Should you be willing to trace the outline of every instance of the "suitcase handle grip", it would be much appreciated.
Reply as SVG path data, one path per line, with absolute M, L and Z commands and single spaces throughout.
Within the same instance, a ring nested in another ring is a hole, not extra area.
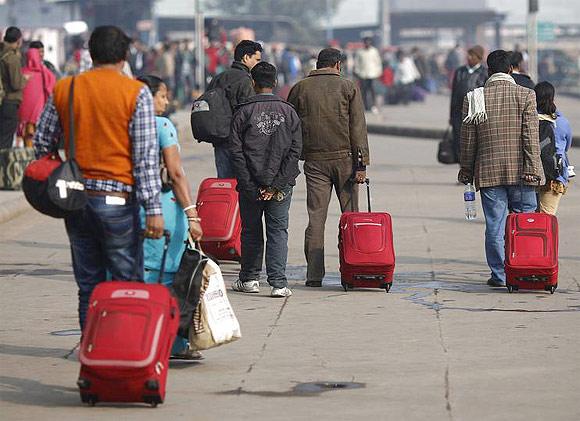
M 371 201 L 370 184 L 370 180 L 367 176 L 367 178 L 365 178 L 365 182 L 367 191 L 367 205 L 368 211 L 370 214 L 371 210 Z

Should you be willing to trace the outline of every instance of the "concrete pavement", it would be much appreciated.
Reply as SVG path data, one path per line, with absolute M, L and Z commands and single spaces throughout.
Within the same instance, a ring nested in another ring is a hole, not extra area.
M 484 259 L 481 208 L 476 222 L 466 222 L 463 216 L 462 187 L 455 184 L 456 167 L 439 165 L 435 161 L 436 143 L 419 139 L 371 136 L 373 208 L 392 213 L 397 261 L 394 287 L 388 295 L 379 290 L 355 290 L 344 293 L 340 287 L 336 243 L 339 208 L 335 199 L 331 205 L 326 232 L 327 275 L 323 289 L 304 288 L 303 234 L 306 223 L 304 178 L 300 176 L 291 207 L 289 273 L 294 295 L 287 299 L 271 299 L 266 284 L 259 295 L 228 294 L 242 326 L 243 338 L 235 343 L 205 353 L 206 359 L 198 364 L 172 366 L 166 403 L 155 409 L 137 405 L 98 405 L 94 408 L 81 406 L 75 384 L 79 364 L 63 358 L 77 342 L 77 300 L 64 224 L 31 211 L 0 225 L 0 412 L 5 420 L 151 419 L 242 420 L 378 419 L 387 420 L 575 420 L 580 418 L 578 391 L 580 387 L 580 276 L 580 191 L 573 186 L 562 202 L 560 213 L 560 282 L 556 295 L 542 292 L 509 293 L 484 286 L 489 273 Z M 190 142 L 183 117 L 181 135 L 187 173 L 195 189 L 201 179 L 214 175 L 211 147 Z M 309 383 L 353 382 L 359 388 L 330 390 Z M 227 279 L 233 281 L 238 266 L 229 264 L 223 266 Z M 580 162 L 580 150 L 572 150 L 571 162 Z

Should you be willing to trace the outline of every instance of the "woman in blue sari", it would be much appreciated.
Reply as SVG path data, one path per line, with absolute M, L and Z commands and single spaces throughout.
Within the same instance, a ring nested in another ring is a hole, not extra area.
M 185 242 L 189 232 L 195 241 L 202 238 L 202 230 L 196 208 L 191 196 L 191 189 L 181 163 L 180 152 L 176 128 L 169 119 L 161 116 L 166 110 L 168 103 L 168 88 L 161 78 L 149 75 L 137 79 L 146 84 L 153 95 L 156 116 L 157 131 L 160 149 L 160 161 L 162 185 L 161 199 L 165 229 L 171 233 L 165 268 L 162 278 L 164 285 L 171 285 L 179 266 L 180 260 L 185 248 Z M 146 283 L 158 283 L 164 243 L 165 239 L 155 239 L 145 238 L 144 243 L 144 279 Z M 190 351 L 187 340 L 177 337 L 172 350 L 172 359 L 193 360 L 202 358 L 200 352 Z M 145 214 L 143 209 L 141 215 L 144 224 Z

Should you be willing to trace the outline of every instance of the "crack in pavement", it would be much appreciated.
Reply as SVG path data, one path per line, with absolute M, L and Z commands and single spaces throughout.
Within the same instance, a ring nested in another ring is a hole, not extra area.
M 255 361 L 251 363 L 246 371 L 246 375 L 250 374 L 259 361 L 264 357 L 267 347 L 268 340 L 273 334 L 275 330 L 278 326 L 278 322 L 280 321 L 282 314 L 288 302 L 289 297 L 285 297 L 284 301 L 278 312 L 276 317 L 267 334 L 263 344 L 257 357 Z M 246 378 L 242 378 L 240 387 L 238 387 L 237 391 L 238 395 L 243 393 L 243 387 L 246 381 Z

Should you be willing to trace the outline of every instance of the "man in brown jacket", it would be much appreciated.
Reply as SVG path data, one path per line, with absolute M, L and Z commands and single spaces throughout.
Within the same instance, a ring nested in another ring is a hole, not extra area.
M 483 88 L 478 88 L 468 93 L 464 101 L 463 110 L 463 123 L 461 131 L 461 147 L 459 181 L 466 184 L 474 181 L 481 194 L 482 205 L 486 221 L 485 244 L 486 256 L 492 274 L 487 284 L 493 287 L 505 286 L 504 257 L 504 237 L 506 218 L 509 211 L 518 212 L 534 212 L 537 206 L 534 186 L 544 178 L 540 155 L 537 109 L 534 91 L 517 85 L 511 75 L 510 53 L 502 50 L 497 50 L 488 55 L 487 62 L 490 76 Z
M 315 70 L 306 78 L 295 85 L 289 94 L 288 100 L 295 108 L 301 120 L 303 137 L 302 156 L 307 189 L 307 208 L 309 216 L 309 222 L 305 235 L 305 252 L 307 263 L 307 273 L 306 286 L 320 287 L 325 273 L 324 260 L 324 230 L 333 186 L 340 203 L 341 211 L 358 211 L 358 184 L 363 183 L 366 177 L 366 167 L 369 163 L 369 152 L 364 109 L 361 94 L 353 82 L 341 77 L 340 73 L 344 56 L 338 49 L 326 48 L 319 53 Z
M 18 125 L 18 110 L 22 101 L 23 90 L 29 76 L 22 74 L 20 48 L 22 44 L 22 33 L 17 27 L 8 27 L 4 35 L 3 42 L 0 46 L 0 74 L 3 91 L 3 98 L 0 98 L 0 149 L 9 148 L 12 146 L 13 138 Z

